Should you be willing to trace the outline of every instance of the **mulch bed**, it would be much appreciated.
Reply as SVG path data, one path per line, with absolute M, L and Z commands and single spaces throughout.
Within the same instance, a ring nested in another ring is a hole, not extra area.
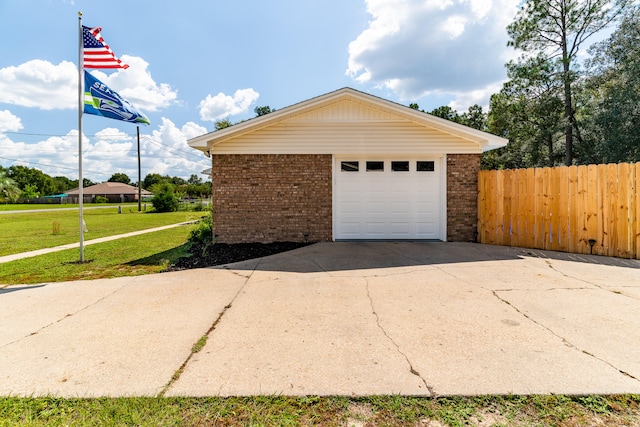
M 191 256 L 178 259 L 176 263 L 168 268 L 166 271 L 174 271 L 197 268 L 201 268 L 232 263 L 266 256 L 299 248 L 308 245 L 308 243 L 284 242 L 276 242 L 267 244 L 259 243 L 252 243 L 230 244 L 217 243 L 208 247 L 204 254 L 202 246 L 194 245 L 189 250 Z

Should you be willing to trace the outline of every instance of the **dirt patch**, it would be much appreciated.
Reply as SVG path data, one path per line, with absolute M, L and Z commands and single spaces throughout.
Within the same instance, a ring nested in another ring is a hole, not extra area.
M 346 427 L 367 427 L 374 414 L 371 405 L 363 403 L 354 403 L 349 404 L 348 410 L 348 414 L 346 423 Z

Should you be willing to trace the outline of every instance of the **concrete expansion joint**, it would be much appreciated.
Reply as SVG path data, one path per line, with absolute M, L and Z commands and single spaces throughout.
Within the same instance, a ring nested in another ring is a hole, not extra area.
M 333 277 L 332 274 L 323 267 L 314 259 L 311 259 L 312 263 L 316 265 L 319 269 L 321 271 L 326 274 L 330 277 Z
M 67 319 L 74 316 L 79 313 L 88 309 L 91 307 L 95 306 L 109 297 L 112 296 L 123 289 L 127 285 L 123 285 L 112 292 L 81 308 L 72 313 L 68 313 L 56 320 L 51 322 L 48 324 L 43 326 L 37 330 L 30 333 L 13 341 L 0 346 L 0 349 L 16 343 L 22 340 L 38 334 L 50 327 L 54 325 L 58 324 Z
M 620 294 L 621 293 L 611 289 L 605 288 L 596 283 L 591 282 L 587 280 L 576 277 L 569 275 L 562 271 L 557 268 L 550 260 L 546 260 L 546 262 L 551 269 L 567 278 L 582 282 L 595 287 L 601 290 L 630 298 L 634 298 L 629 296 Z
M 397 351 L 406 361 L 409 367 L 409 370 L 412 375 L 414 375 L 420 379 L 431 397 L 436 397 L 438 396 L 433 387 L 429 385 L 425 379 L 413 366 L 407 355 L 402 351 L 400 347 L 381 325 L 379 316 L 376 311 L 373 300 L 370 293 L 368 280 L 367 279 L 365 287 L 372 311 L 373 315 L 375 316 L 376 322 L 377 327 L 381 330 L 384 335 L 395 347 Z
M 568 347 L 584 353 L 612 367 L 624 375 L 628 376 L 637 380 L 638 379 L 625 372 L 617 368 L 610 363 L 591 354 L 585 351 L 580 349 L 575 345 L 545 325 L 537 321 L 522 311 L 505 299 L 498 295 L 499 290 L 492 290 L 461 279 L 443 269 L 439 268 L 443 272 L 458 280 L 460 280 L 473 286 L 477 286 L 488 291 L 491 291 L 495 298 L 496 298 L 503 303 L 506 304 L 526 319 L 549 332 L 554 336 L 559 339 Z M 574 278 L 581 281 L 594 286 L 599 289 L 615 293 L 616 292 L 605 289 L 595 284 L 590 283 L 583 280 Z M 548 266 L 568 278 L 573 278 L 556 269 L 554 267 L 547 259 Z M 565 290 L 568 288 L 558 288 Z M 593 289 L 591 288 L 581 288 L 584 289 Z M 511 292 L 511 289 L 506 290 Z
M 407 270 L 400 272 L 391 273 L 385 274 L 367 274 L 363 273 L 360 277 L 364 279 L 375 278 L 379 278 L 399 276 L 405 276 L 403 275 L 429 271 L 433 267 L 428 267 L 426 268 L 418 268 Z M 346 275 L 337 274 L 330 277 L 343 278 L 352 278 L 353 276 L 344 274 Z
M 180 377 L 195 354 L 201 350 L 200 342 L 206 342 L 229 309 L 230 309 L 237 298 L 241 294 L 256 270 L 260 264 L 262 260 L 261 258 L 248 276 L 240 275 L 246 279 L 232 298 L 230 302 L 224 306 L 224 307 L 217 317 L 203 336 L 198 339 L 193 345 L 187 357 L 177 370 L 176 370 L 167 383 L 162 388 L 156 397 L 164 397 L 167 392 Z
M 556 337 L 560 339 L 566 346 L 571 348 L 578 349 L 575 345 L 563 337 L 559 335 L 551 329 L 543 324 L 537 321 L 522 311 L 512 304 L 507 300 L 503 298 L 498 295 L 497 291 L 492 291 L 492 293 L 498 300 L 512 308 L 512 309 L 525 318 L 536 325 L 546 330 Z
M 623 375 L 633 379 L 640 382 L 640 380 L 632 375 L 618 368 L 611 363 L 585 350 L 579 348 L 565 338 L 561 336 L 548 327 L 532 318 L 528 315 L 520 310 L 508 301 L 498 295 L 497 291 L 493 291 L 494 296 L 498 299 L 504 303 L 508 305 L 518 313 L 530 321 L 546 330 L 556 337 L 560 339 L 567 347 L 580 351 L 584 354 L 591 357 L 596 360 L 609 366 Z

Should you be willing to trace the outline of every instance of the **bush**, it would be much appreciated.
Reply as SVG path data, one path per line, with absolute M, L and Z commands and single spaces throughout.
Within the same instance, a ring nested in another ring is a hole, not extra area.
M 210 213 L 203 217 L 197 222 L 195 226 L 190 232 L 188 239 L 192 246 L 198 246 L 202 248 L 202 254 L 204 255 L 209 247 L 213 243 L 212 218 L 212 214 Z
M 108 199 L 106 197 L 102 196 L 96 196 L 94 202 L 97 203 L 107 203 L 108 201 Z
M 163 184 L 158 186 L 155 190 L 155 194 L 151 201 L 153 205 L 156 212 L 173 212 L 178 210 L 179 206 L 179 199 L 175 192 L 174 187 L 170 184 Z

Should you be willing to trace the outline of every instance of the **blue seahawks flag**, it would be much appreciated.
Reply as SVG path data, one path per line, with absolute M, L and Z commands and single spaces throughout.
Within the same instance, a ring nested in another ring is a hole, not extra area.
M 84 73 L 85 78 L 84 97 L 84 113 L 101 116 L 127 122 L 150 125 L 150 121 L 143 113 L 139 111 L 130 103 L 118 94 L 85 70 Z

